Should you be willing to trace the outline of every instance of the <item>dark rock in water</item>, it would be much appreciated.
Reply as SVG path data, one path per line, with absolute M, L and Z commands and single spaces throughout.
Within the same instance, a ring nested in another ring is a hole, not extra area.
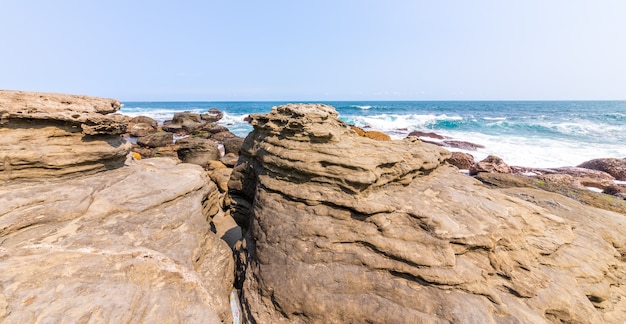
M 469 142 L 453 140 L 435 141 L 431 141 L 422 139 L 423 142 L 436 145 L 438 146 L 454 148 L 466 150 L 470 151 L 474 151 L 478 149 L 479 148 L 484 148 L 484 146 L 482 145 Z
M 437 134 L 433 132 L 414 131 L 413 131 L 412 132 L 408 134 L 408 136 L 425 137 L 436 139 L 444 139 L 445 137 L 441 135 Z
M 577 167 L 603 171 L 613 176 L 616 180 L 626 181 L 626 159 L 610 158 L 602 158 L 588 161 L 581 164 Z
M 215 108 L 212 108 L 207 111 L 209 112 L 200 115 L 201 119 L 204 121 L 211 123 L 217 122 L 223 118 L 223 112 Z
M 141 145 L 141 146 L 154 148 L 158 147 L 162 147 L 173 143 L 173 134 L 166 132 L 156 132 L 158 133 L 153 133 L 137 139 L 137 144 Z
M 178 158 L 183 162 L 196 164 L 206 168 L 209 161 L 219 160 L 221 156 L 217 145 L 213 141 L 205 139 L 195 138 L 184 138 L 177 141 L 177 145 L 179 145 L 178 151 Z
M 500 158 L 494 155 L 490 155 L 481 161 L 474 164 L 469 170 L 471 175 L 475 175 L 482 172 L 495 173 L 511 173 L 512 171 L 510 167 Z
M 225 203 L 230 206 L 229 212 L 245 230 L 245 240 L 236 243 L 242 301 L 246 319 L 253 323 L 393 323 L 450 322 L 467 323 L 624 322 L 626 317 L 626 221 L 624 215 L 587 206 L 561 195 L 527 187 L 493 190 L 443 162 L 451 155 L 445 150 L 410 137 L 401 141 L 374 141 L 359 136 L 341 121 L 333 108 L 325 105 L 287 105 L 273 108 L 272 113 L 251 116 L 254 130 L 244 141 L 238 163 L 233 170 Z
M 201 118 L 200 114 L 196 113 L 188 112 L 178 112 L 174 114 L 172 121 L 165 121 L 162 127 L 164 131 L 175 133 L 180 133 L 189 134 L 194 131 L 201 127 L 208 122 Z
M 237 154 L 238 155 L 243 144 L 244 140 L 244 138 L 238 137 L 231 137 L 233 138 L 229 138 L 225 139 L 223 143 L 225 152 L 226 154 L 231 153 Z
M 444 140 L 443 142 L 445 147 L 448 147 L 461 149 L 474 151 L 480 148 L 486 148 L 482 145 L 469 142 L 453 140 Z
M 471 166 L 475 164 L 474 158 L 471 154 L 459 152 L 453 152 L 452 151 L 451 156 L 445 161 L 452 165 L 462 170 L 468 170 L 472 167 Z

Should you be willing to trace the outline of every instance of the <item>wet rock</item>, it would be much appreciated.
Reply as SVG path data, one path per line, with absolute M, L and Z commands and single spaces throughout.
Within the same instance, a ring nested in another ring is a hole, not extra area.
M 486 148 L 482 145 L 469 142 L 453 140 L 445 140 L 441 143 L 443 143 L 445 147 L 457 148 L 460 149 L 474 151 L 480 148 Z
M 445 137 L 441 135 L 437 134 L 433 132 L 414 131 L 413 131 L 407 135 L 409 136 L 424 137 L 436 139 L 444 139 Z

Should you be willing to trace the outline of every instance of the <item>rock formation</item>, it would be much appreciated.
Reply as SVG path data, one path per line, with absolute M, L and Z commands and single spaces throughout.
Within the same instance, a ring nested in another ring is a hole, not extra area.
M 70 176 L 89 174 L 122 166 L 130 149 L 130 144 L 126 143 L 119 135 L 126 131 L 126 123 L 123 117 L 118 115 L 107 115 L 120 109 L 120 103 L 114 99 L 94 98 L 55 94 L 0 90 L 0 168 L 1 180 Z
M 120 105 L 114 100 L 74 96 L 2 91 L 0 95 L 1 137 L 4 162 L 0 175 L 4 180 L 0 189 L 0 323 L 70 322 L 153 323 L 231 323 L 232 319 L 228 298 L 233 286 L 234 263 L 231 249 L 211 231 L 210 218 L 222 213 L 219 191 L 202 168 L 191 164 L 178 164 L 175 160 L 164 158 L 124 162 L 128 149 L 117 134 L 123 132 L 125 124 L 103 114 L 115 111 Z
M 511 173 L 512 169 L 500 158 L 493 155 L 489 155 L 484 159 L 476 163 L 469 169 L 470 175 L 475 175 L 479 173 L 485 172 L 494 173 Z
M 609 174 L 617 179 L 617 180 L 626 181 L 626 159 L 608 158 L 603 158 L 599 159 L 596 159 L 584 162 L 579 167 L 595 170 L 603 171 Z
M 250 116 L 255 130 L 244 140 L 239 161 L 229 181 L 229 212 L 244 229 L 246 239 L 235 244 L 239 248 L 238 265 L 243 305 L 248 321 L 259 323 L 380 323 L 465 322 L 484 323 L 509 322 L 533 323 L 554 322 L 626 322 L 626 218 L 621 214 L 585 206 L 564 196 L 531 188 L 491 189 L 442 162 L 451 155 L 446 150 L 411 137 L 402 141 L 380 142 L 361 137 L 339 120 L 333 107 L 321 105 L 288 105 L 274 108 L 270 114 Z

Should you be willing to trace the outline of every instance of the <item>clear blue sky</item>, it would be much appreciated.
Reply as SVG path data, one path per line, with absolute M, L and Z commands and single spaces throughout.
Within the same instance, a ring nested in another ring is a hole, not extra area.
M 373 100 L 626 99 L 626 1 L 589 0 L 459 1 L 383 0 L 248 1 L 244 0 L 166 1 L 0 0 L 0 88 L 39 91 L 73 93 L 112 97 L 123 100 Z

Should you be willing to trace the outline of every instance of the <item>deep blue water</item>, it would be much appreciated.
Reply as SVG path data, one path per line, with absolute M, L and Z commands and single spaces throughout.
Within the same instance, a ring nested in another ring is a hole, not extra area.
M 576 165 L 592 158 L 607 157 L 626 157 L 626 101 L 353 101 L 321 102 L 335 107 L 343 120 L 348 123 L 383 131 L 398 139 L 404 137 L 413 130 L 431 131 L 455 139 L 484 145 L 485 149 L 468 152 L 480 160 L 488 154 L 496 154 L 512 165 L 551 167 Z M 217 108 L 226 113 L 221 123 L 240 136 L 245 136 L 252 128 L 242 119 L 250 113 L 267 113 L 273 107 L 287 102 L 125 102 L 121 112 L 130 116 L 147 115 L 161 121 L 170 119 L 175 111 L 187 111 L 204 112 L 210 108 Z

